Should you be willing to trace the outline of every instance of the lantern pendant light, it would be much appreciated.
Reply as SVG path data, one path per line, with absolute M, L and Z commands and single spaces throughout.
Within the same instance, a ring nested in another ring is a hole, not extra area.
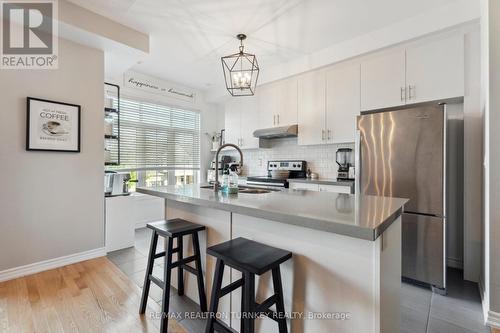
M 225 81 L 226 87 L 229 93 L 233 96 L 251 96 L 255 94 L 256 85 L 259 73 L 259 67 L 255 55 L 244 52 L 243 40 L 247 39 L 245 34 L 239 34 L 235 37 L 240 40 L 239 52 L 231 55 L 225 56 L 221 58 Z

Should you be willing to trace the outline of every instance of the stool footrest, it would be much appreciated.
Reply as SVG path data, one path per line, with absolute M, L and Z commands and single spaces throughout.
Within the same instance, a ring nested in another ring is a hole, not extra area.
M 171 268 L 176 268 L 176 267 L 184 265 L 190 262 L 195 261 L 197 257 L 194 255 L 189 257 L 183 258 L 183 259 L 171 264 Z
M 244 284 L 244 282 L 243 278 L 240 279 L 224 287 L 220 290 L 219 297 L 220 298 L 231 292 L 236 289 L 240 287 Z
M 183 264 L 182 267 L 184 269 L 190 273 L 191 273 L 197 276 L 198 275 L 198 271 L 194 268 L 190 266 L 186 265 L 188 264 Z
M 162 289 L 164 288 L 164 282 L 158 278 L 151 274 L 149 276 L 149 280 L 154 283 L 159 287 Z
M 213 319 L 213 326 L 215 330 L 216 331 L 220 333 L 222 332 L 229 333 L 238 333 L 238 332 L 225 324 L 225 323 L 218 319 Z
M 164 251 L 162 252 L 157 253 L 154 255 L 154 259 L 161 258 L 159 257 L 164 257 L 166 254 L 166 252 Z
M 276 304 L 276 303 L 278 299 L 278 295 L 274 294 L 268 298 L 260 304 L 256 303 L 256 305 L 255 312 L 259 313 L 262 312 L 266 312 L 272 305 Z

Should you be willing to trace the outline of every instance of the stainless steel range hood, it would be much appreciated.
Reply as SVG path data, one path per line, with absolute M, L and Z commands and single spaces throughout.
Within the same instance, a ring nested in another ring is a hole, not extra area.
M 284 138 L 291 137 L 297 137 L 298 131 L 298 125 L 293 125 L 279 127 L 276 127 L 264 129 L 261 129 L 254 131 L 253 135 L 258 138 L 263 139 Z

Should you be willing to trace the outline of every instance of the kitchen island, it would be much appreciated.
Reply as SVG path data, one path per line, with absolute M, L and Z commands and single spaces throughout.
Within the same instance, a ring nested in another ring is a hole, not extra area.
M 138 188 L 136 191 L 165 199 L 166 219 L 181 218 L 206 226 L 207 230 L 200 235 L 200 244 L 208 296 L 210 294 L 215 264 L 214 258 L 205 255 L 206 247 L 239 237 L 243 237 L 293 252 L 293 258 L 281 266 L 286 310 L 292 319 L 288 322 L 292 332 L 399 332 L 399 321 L 401 262 L 401 215 L 406 199 L 371 196 L 357 196 L 346 194 L 288 190 L 255 194 L 243 193 L 228 195 L 195 185 L 147 188 Z M 225 322 L 238 330 L 239 318 L 230 314 L 240 312 L 240 294 L 238 290 L 220 300 L 219 311 L 223 312 Z M 272 295 L 271 277 L 267 273 L 256 279 L 257 302 Z M 196 280 L 193 276 L 185 275 L 185 294 L 197 302 Z M 256 325 L 256 332 L 274 332 L 278 329 L 274 321 L 263 317 Z M 226 267 L 224 286 L 239 278 L 239 273 Z M 188 254 L 192 251 L 191 243 L 184 241 L 184 247 Z M 174 288 L 177 283 L 174 272 L 172 282 Z

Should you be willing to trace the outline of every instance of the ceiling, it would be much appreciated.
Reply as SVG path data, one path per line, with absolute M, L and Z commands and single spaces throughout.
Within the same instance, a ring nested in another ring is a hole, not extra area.
M 248 38 L 245 42 L 245 51 L 256 54 L 262 70 L 275 64 L 281 64 L 336 44 L 384 27 L 452 2 L 457 0 L 261 0 L 70 0 L 71 2 L 150 35 L 150 55 L 131 69 L 144 73 L 204 90 L 213 89 L 224 84 L 220 61 L 220 57 L 238 51 L 238 42 L 234 36 L 239 33 L 247 34 Z

